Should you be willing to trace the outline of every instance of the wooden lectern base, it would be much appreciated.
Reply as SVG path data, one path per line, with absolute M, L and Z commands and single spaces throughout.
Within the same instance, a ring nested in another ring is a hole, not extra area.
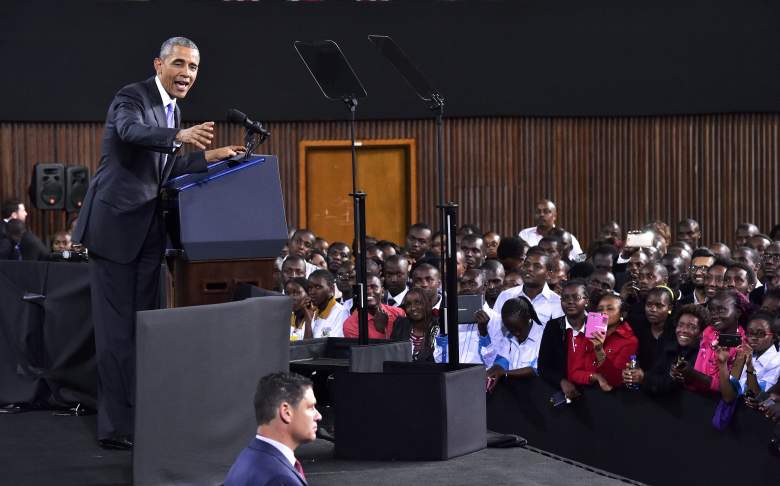
M 178 257 L 168 258 L 169 273 L 167 299 L 168 307 L 179 307 L 222 303 L 231 301 L 237 287 L 241 284 L 248 284 L 267 289 L 273 288 L 273 271 L 275 258 L 244 260 L 232 260 L 191 262 Z

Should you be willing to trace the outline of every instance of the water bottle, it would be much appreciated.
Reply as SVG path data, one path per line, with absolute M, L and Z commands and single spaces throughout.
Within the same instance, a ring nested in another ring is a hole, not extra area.
M 637 369 L 638 367 L 636 355 L 631 355 L 627 363 L 626 367 L 630 370 Z M 626 383 L 625 386 L 627 390 L 635 391 L 640 389 L 640 385 L 637 383 Z

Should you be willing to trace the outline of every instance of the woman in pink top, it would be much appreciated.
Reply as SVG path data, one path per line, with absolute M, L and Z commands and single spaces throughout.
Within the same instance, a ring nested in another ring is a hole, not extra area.
M 737 334 L 741 336 L 741 341 L 745 342 L 745 332 L 739 325 L 740 318 L 749 311 L 749 304 L 735 289 L 723 289 L 718 291 L 707 301 L 707 307 L 712 319 L 711 325 L 704 330 L 694 368 L 699 373 L 688 383 L 690 387 L 698 391 L 712 390 L 716 392 L 720 390 L 718 347 L 718 339 L 721 334 Z M 737 352 L 737 347 L 728 348 L 727 368 L 731 371 Z

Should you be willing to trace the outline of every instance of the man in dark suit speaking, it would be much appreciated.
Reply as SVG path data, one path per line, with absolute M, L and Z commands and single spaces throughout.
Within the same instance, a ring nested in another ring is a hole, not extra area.
M 224 486 L 303 486 L 307 484 L 301 463 L 295 458 L 294 451 L 300 445 L 316 439 L 317 423 L 322 417 L 316 408 L 316 401 L 310 380 L 298 374 L 280 372 L 265 376 L 259 380 L 254 399 L 255 413 L 258 426 L 255 437 L 239 455 L 225 479 Z
M 207 122 L 185 129 L 179 128 L 181 116 L 176 101 L 186 97 L 197 77 L 200 62 L 199 49 L 190 39 L 175 37 L 163 42 L 158 59 L 154 59 L 155 76 L 144 81 L 128 85 L 119 90 L 110 105 L 105 123 L 100 164 L 90 184 L 72 239 L 88 247 L 90 256 L 91 290 L 98 373 L 98 439 L 103 447 L 125 449 L 132 447 L 134 390 L 135 386 L 135 311 L 155 308 L 159 298 L 159 275 L 165 244 L 164 227 L 158 202 L 160 188 L 168 178 L 187 173 L 206 171 L 208 163 L 236 155 L 243 147 L 231 145 L 206 151 L 214 137 L 214 122 Z M 192 145 L 199 150 L 185 156 L 177 153 L 184 143 Z

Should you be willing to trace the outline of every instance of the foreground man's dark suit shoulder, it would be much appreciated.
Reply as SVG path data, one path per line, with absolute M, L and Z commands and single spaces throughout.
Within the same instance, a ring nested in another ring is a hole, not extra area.
M 93 253 L 120 263 L 128 263 L 137 256 L 157 209 L 157 198 L 162 182 L 160 168 L 166 153 L 169 159 L 166 168 L 166 175 L 173 177 L 186 173 L 206 171 L 205 152 L 199 151 L 186 156 L 174 156 L 174 141 L 179 128 L 167 128 L 164 107 L 153 76 L 145 81 L 124 86 L 115 96 L 108 110 L 102 143 L 102 151 L 100 164 L 88 190 L 73 237 L 74 242 L 81 242 Z M 176 126 L 180 126 L 180 112 L 177 105 L 175 114 Z
M 274 447 L 254 437 L 250 443 L 240 454 L 231 468 L 225 480 L 225 486 L 306 486 L 306 482 L 295 470 L 281 452 Z

